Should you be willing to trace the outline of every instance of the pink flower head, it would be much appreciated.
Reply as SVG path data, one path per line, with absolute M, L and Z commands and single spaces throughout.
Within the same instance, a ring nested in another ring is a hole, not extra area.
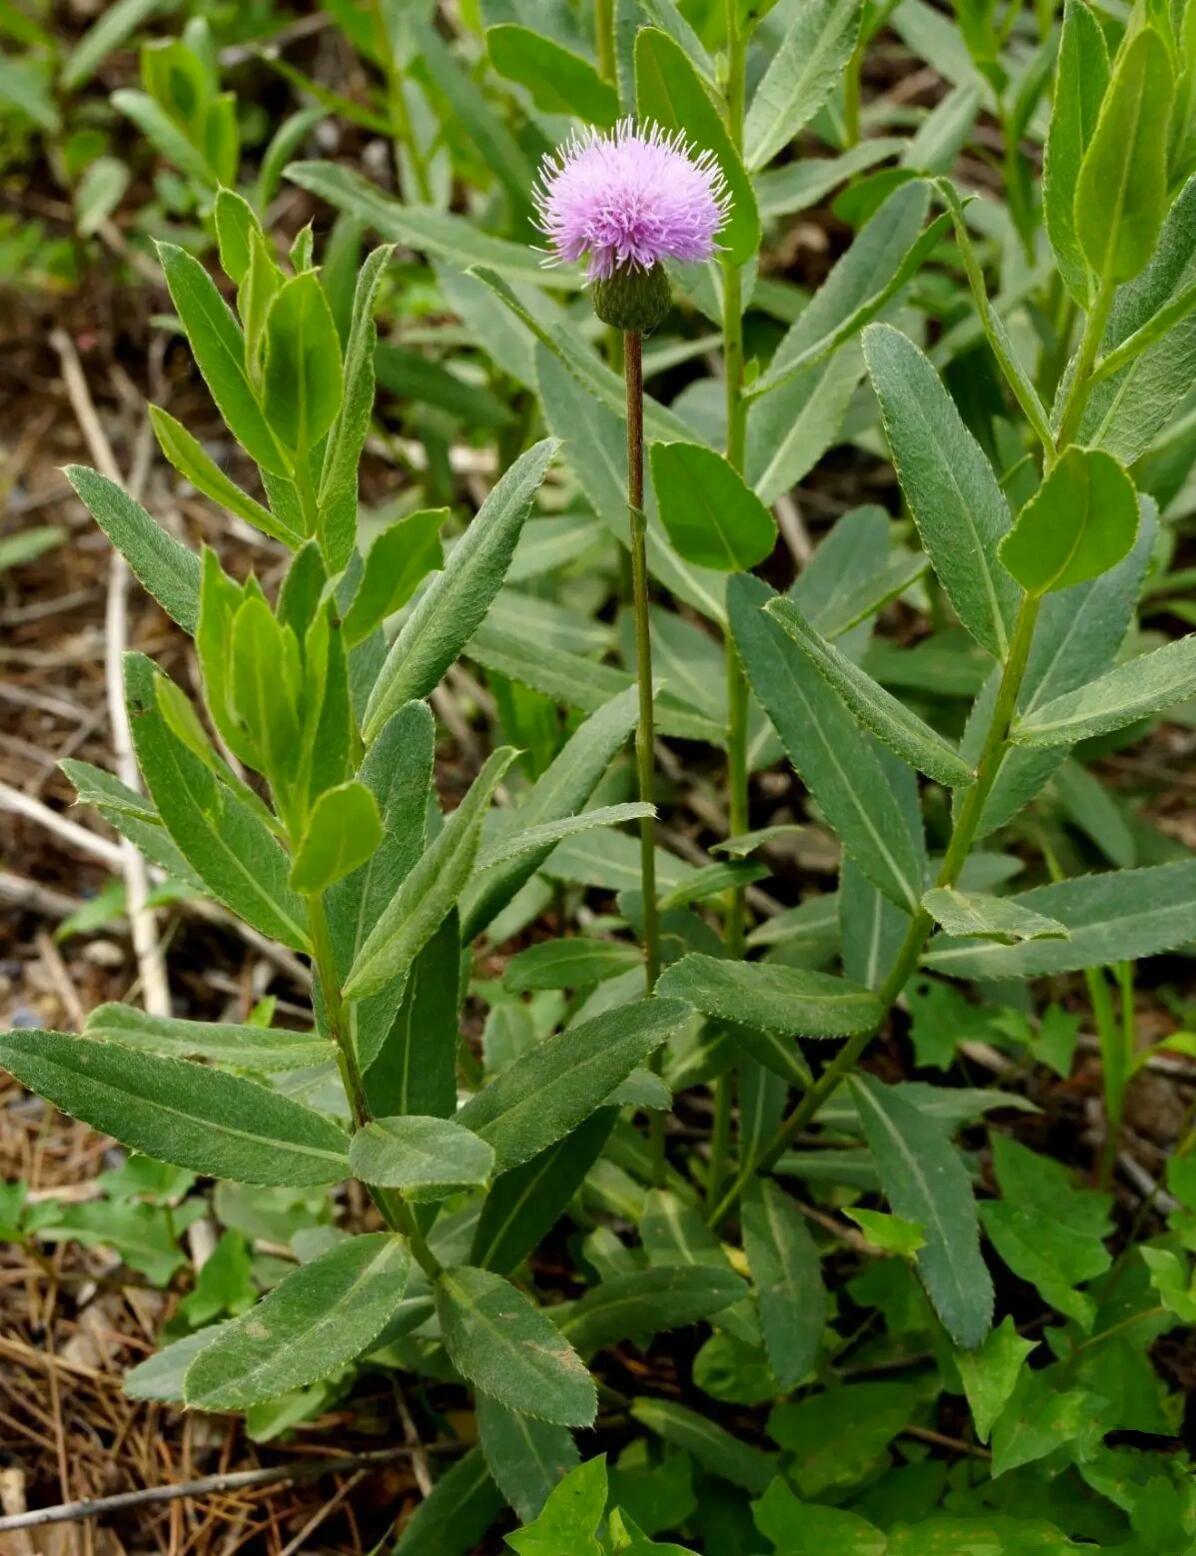
M 680 130 L 671 134 L 654 125 L 638 129 L 632 119 L 624 119 L 606 136 L 592 129 L 585 135 L 571 137 L 562 148 L 544 159 L 535 196 L 542 229 L 551 242 L 553 257 L 571 262 L 589 254 L 588 279 L 607 279 L 619 268 L 651 269 L 659 260 L 704 261 L 714 253 L 716 235 L 727 216 L 729 198 L 721 170 L 712 152 L 695 153 Z

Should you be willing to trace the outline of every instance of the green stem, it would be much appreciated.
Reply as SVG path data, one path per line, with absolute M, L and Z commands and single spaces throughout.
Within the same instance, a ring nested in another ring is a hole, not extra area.
M 409 158 L 419 200 L 423 204 L 431 203 L 432 196 L 427 164 L 415 133 L 403 91 L 402 76 L 397 66 L 382 3 L 376 0 L 373 6 L 375 27 L 386 83 L 387 111 L 391 126 L 391 133 L 396 145 L 404 148 Z
M 595 38 L 598 61 L 598 71 L 603 80 L 612 85 L 616 85 L 615 20 L 614 0 L 595 0 L 594 6 L 595 28 Z
M 858 144 L 860 139 L 860 82 L 864 45 L 862 40 L 856 47 L 849 59 L 844 76 L 844 147 L 849 148 Z
M 881 1015 L 873 1030 L 850 1038 L 782 1123 L 769 1147 L 753 1162 L 743 1164 L 739 1175 L 708 1218 L 712 1226 L 720 1226 L 755 1173 L 769 1170 L 853 1069 L 883 1024 L 917 966 L 934 923 L 931 915 L 920 906 L 913 915 L 890 972 L 878 992 Z M 976 780 L 964 793 L 954 821 L 951 838 L 936 880 L 937 887 L 954 886 L 972 845 L 988 798 L 1008 747 L 1008 735 L 1026 667 L 1041 602 L 1038 596 L 1025 595 L 1021 605 L 1011 639 L 994 708 L 977 768 Z
M 1101 282 L 1095 301 L 1087 314 L 1071 382 L 1060 421 L 1060 428 L 1057 445 L 1060 451 L 1074 441 L 1086 406 L 1091 385 L 1091 375 L 1106 328 L 1116 288 L 1115 283 L 1108 276 Z
M 654 806 L 654 708 L 644 496 L 642 333 L 631 329 L 623 334 L 627 420 L 627 474 L 639 716 L 636 735 L 636 752 L 639 795 L 642 802 Z M 655 816 L 647 815 L 640 821 L 642 915 L 646 991 L 651 996 L 660 972 L 659 920 L 655 863 Z M 658 1187 L 664 1183 L 666 1169 L 663 1113 L 653 1111 L 650 1124 L 654 1178 Z M 653 1058 L 657 1068 L 662 1061 L 659 1051 Z

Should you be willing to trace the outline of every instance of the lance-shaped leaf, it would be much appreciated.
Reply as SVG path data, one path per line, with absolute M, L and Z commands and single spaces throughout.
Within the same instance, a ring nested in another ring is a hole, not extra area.
M 291 1273 L 251 1310 L 220 1328 L 212 1343 L 202 1348 L 184 1376 L 184 1398 L 189 1407 L 207 1410 L 241 1410 L 327 1377 L 365 1352 L 376 1341 L 403 1301 L 411 1261 L 405 1240 L 388 1232 L 351 1237 Z
M 896 1214 L 921 1226 L 926 1240 L 917 1257 L 917 1270 L 941 1320 L 956 1343 L 967 1350 L 980 1345 L 991 1326 L 994 1298 L 992 1282 L 980 1251 L 978 1219 L 971 1186 L 963 1161 L 942 1129 L 891 1088 L 865 1074 L 852 1077 L 851 1088 L 888 1201 Z
M 753 691 L 775 724 L 787 754 L 848 851 L 871 881 L 900 907 L 912 913 L 921 899 L 925 866 L 922 839 L 897 802 L 877 750 L 836 695 L 783 630 L 761 607 L 774 597 L 766 584 L 751 576 L 737 576 L 728 583 L 728 606 L 735 643 Z
M 742 1215 L 744 1243 L 759 1308 L 761 1330 L 770 1365 L 783 1393 L 797 1386 L 814 1365 L 827 1315 L 827 1299 L 821 1276 L 819 1254 L 802 1215 L 793 1199 L 769 1179 L 756 1179 L 744 1195 Z
M 149 412 L 154 431 L 163 454 L 180 474 L 198 490 L 217 504 L 293 550 L 302 543 L 302 537 L 268 509 L 247 494 L 221 470 L 204 448 L 176 419 L 156 405 L 150 405 Z
M 64 471 L 74 490 L 115 548 L 122 554 L 134 575 L 164 610 L 193 637 L 198 623 L 201 568 L 199 557 L 163 530 L 143 508 L 107 477 L 87 467 L 70 465 Z
M 166 1057 L 203 1059 L 241 1069 L 268 1072 L 293 1070 L 322 1063 L 334 1057 L 334 1050 L 326 1038 L 310 1032 L 228 1023 L 213 1023 L 159 1016 L 124 1003 L 105 1003 L 89 1013 L 84 1031 L 90 1036 Z
M 864 333 L 864 351 L 880 406 L 891 455 L 924 547 L 961 622 L 982 645 L 1000 659 L 1005 655 L 1020 594 L 1014 581 L 996 560 L 996 545 L 1010 527 L 1008 507 L 988 461 L 929 361 L 909 339 L 888 325 L 873 324 Z
M 486 1394 L 479 1394 L 476 1403 L 480 1445 L 490 1472 L 521 1520 L 526 1523 L 536 1518 L 555 1486 L 580 1463 L 580 1456 L 569 1429 L 511 1410 Z
M 863 727 L 870 731 L 907 763 L 949 787 L 962 787 L 971 783 L 976 775 L 952 745 L 816 631 L 792 601 L 780 596 L 768 602 L 767 609 Z
M 466 1266 L 444 1271 L 435 1283 L 436 1302 L 444 1343 L 454 1366 L 469 1383 L 511 1409 L 564 1426 L 589 1426 L 595 1417 L 597 1404 L 596 1388 L 583 1362 L 551 1320 L 506 1279 L 492 1272 Z
M 1076 185 L 1084 155 L 1093 138 L 1108 79 L 1108 52 L 1101 24 L 1084 0 L 1066 0 L 1061 36 L 1052 111 L 1046 143 L 1043 168 L 1043 209 L 1046 229 L 1063 278 L 1074 299 L 1084 308 L 1089 304 L 1091 283 L 1088 264 L 1075 230 Z
M 343 989 L 347 998 L 358 999 L 378 991 L 387 981 L 405 973 L 455 904 L 470 876 L 477 853 L 482 825 L 491 797 L 515 755 L 514 749 L 505 746 L 492 754 L 461 804 L 449 817 L 438 835 L 407 875 L 359 949 Z
M 629 943 L 584 936 L 573 936 L 534 944 L 518 954 L 507 965 L 503 978 L 505 986 L 514 992 L 525 992 L 536 989 L 585 988 L 643 965 L 642 954 L 638 947 Z
M 438 508 L 418 511 L 407 515 L 377 536 L 366 555 L 361 578 L 343 622 L 346 645 L 351 648 L 366 638 L 391 615 L 407 603 L 424 577 L 442 565 L 443 556 L 439 532 L 448 515 L 448 508 Z
M 606 806 L 529 826 L 525 830 L 508 829 L 507 834 L 482 847 L 479 852 L 477 867 L 479 872 L 504 865 L 528 854 L 539 854 L 545 858 L 558 843 L 581 833 L 655 815 L 655 807 L 641 802 L 625 802 L 617 805 Z
M 304 902 L 287 884 L 288 861 L 266 824 L 242 800 L 221 785 L 208 766 L 178 739 L 163 717 L 155 689 L 158 672 L 144 655 L 125 655 L 126 691 L 134 742 L 141 769 L 164 825 L 188 863 L 214 895 L 260 931 L 298 950 L 308 950 Z
M 977 937 L 1009 943 L 1048 938 L 1067 938 L 1069 932 L 1062 923 L 1021 906 L 1013 899 L 943 887 L 932 889 L 924 895 L 923 904 L 948 935 L 956 937 Z
M 407 1199 L 435 1201 L 460 1188 L 486 1184 L 494 1166 L 494 1153 L 490 1146 L 459 1124 L 444 1118 L 407 1115 L 374 1119 L 355 1132 L 350 1145 L 350 1166 L 354 1175 L 366 1183 L 401 1190 Z
M 641 1397 L 632 1403 L 632 1415 L 650 1431 L 672 1446 L 688 1451 L 712 1474 L 757 1496 L 764 1492 L 777 1474 L 778 1456 L 742 1442 L 708 1417 L 669 1400 Z
M 840 1036 L 875 1030 L 883 1013 L 875 995 L 869 990 L 832 975 L 788 967 L 778 963 L 745 963 L 693 952 L 665 970 L 657 985 L 660 994 L 684 999 L 705 1015 L 761 1027 L 787 1035 Z
M 367 742 L 374 740 L 390 715 L 405 702 L 428 695 L 478 627 L 501 586 L 535 494 L 559 445 L 547 438 L 522 455 L 494 487 L 451 554 L 444 570 L 433 580 L 411 612 L 391 648 L 367 704 L 364 734 Z
M 744 130 L 748 166 L 755 172 L 771 159 L 815 116 L 839 81 L 859 36 L 862 11 L 858 0 L 817 0 L 797 13 L 753 95 Z
M 1021 978 L 1071 971 L 1159 954 L 1196 938 L 1196 861 L 1185 860 L 1142 869 L 1097 873 L 1040 887 L 1008 899 L 1019 906 L 1062 923 L 1069 938 L 1034 940 L 1008 946 L 940 937 L 933 940 L 924 964 L 955 977 L 981 979 Z
M 431 1493 L 419 1503 L 394 1547 L 394 1556 L 462 1556 L 478 1545 L 504 1507 L 504 1496 L 494 1482 L 481 1449 L 476 1446 L 443 1473 L 432 1488 Z
M 692 1015 L 690 1007 L 677 999 L 645 999 L 615 1008 L 544 1040 L 513 1063 L 459 1110 L 457 1122 L 482 1137 L 494 1148 L 498 1174 L 526 1161 L 581 1124 L 623 1080 Z
M 401 996 L 395 1009 L 391 986 L 352 1009 L 357 1017 L 355 1029 L 362 1065 L 367 1102 L 374 1115 L 413 1114 L 448 1118 L 457 1107 L 456 1063 L 459 1044 L 458 1018 L 462 956 L 457 914 L 453 910 L 421 951 L 400 984 Z M 387 1009 L 393 1009 L 393 1018 L 387 1028 L 380 1021 Z M 376 1021 L 372 1016 L 372 1006 L 378 1006 Z
M 146 1155 L 209 1176 L 265 1185 L 298 1186 L 333 1183 L 347 1174 L 347 1139 L 340 1129 L 321 1114 L 255 1082 L 199 1064 L 149 1054 L 87 1036 L 24 1030 L 0 1035 L 0 1062 L 16 1079 L 63 1110 Z
M 1038 706 L 1016 724 L 1011 737 L 1017 745 L 1045 747 L 1066 745 L 1120 728 L 1196 695 L 1196 633 L 1126 662 L 1084 686 Z
M 486 43 L 492 64 L 499 74 L 524 86 L 529 92 L 536 107 L 547 113 L 577 116 L 602 127 L 611 127 L 619 116 L 619 101 L 616 89 L 603 79 L 591 63 L 545 34 L 520 25 L 504 23 L 487 28 Z
M 1131 551 L 1138 530 L 1139 504 L 1132 480 L 1110 454 L 1071 446 L 1066 449 L 998 546 L 1003 565 L 1027 592 L 1036 595 L 1067 589 L 1111 570 Z
M 604 1280 L 576 1301 L 553 1310 L 553 1318 L 564 1335 L 582 1355 L 589 1355 L 623 1339 L 647 1336 L 707 1319 L 747 1295 L 746 1283 L 729 1269 L 691 1264 L 664 1265 Z
M 370 858 L 381 841 L 382 831 L 377 805 L 372 792 L 356 779 L 320 793 L 313 809 L 303 838 L 292 865 L 289 884 L 302 894 L 318 894 L 362 865 Z
M 734 468 L 715 450 L 687 442 L 657 443 L 651 449 L 652 477 L 662 522 L 675 550 L 685 561 L 722 572 L 749 571 L 767 558 L 776 543 L 776 526 L 771 514 Z

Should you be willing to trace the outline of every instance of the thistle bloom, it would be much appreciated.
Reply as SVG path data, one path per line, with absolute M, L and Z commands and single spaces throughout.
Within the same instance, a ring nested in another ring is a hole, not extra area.
M 708 260 L 715 251 L 715 236 L 727 216 L 728 196 L 720 168 L 712 152 L 695 153 L 680 130 L 670 134 L 656 125 L 637 128 L 633 120 L 625 119 L 607 136 L 593 130 L 572 138 L 556 153 L 544 158 L 535 195 L 541 228 L 550 241 L 553 258 L 572 262 L 588 254 L 588 280 L 607 281 L 619 271 L 649 271 L 664 258 L 693 262 Z

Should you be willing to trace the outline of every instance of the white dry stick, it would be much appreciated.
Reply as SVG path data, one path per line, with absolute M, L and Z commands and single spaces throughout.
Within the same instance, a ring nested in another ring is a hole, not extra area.
M 123 687 L 123 657 L 127 643 L 127 602 L 129 571 L 124 558 L 114 548 L 110 566 L 106 618 L 106 688 L 117 776 L 129 787 L 140 791 L 140 777 L 134 755 Z M 135 847 L 122 837 L 119 849 L 134 949 L 139 968 L 142 997 L 146 1010 L 153 1015 L 170 1016 L 172 1011 L 169 987 L 153 911 L 147 904 L 149 885 L 146 867 Z M 108 479 L 121 484 L 122 476 L 94 406 L 74 344 L 66 332 L 58 328 L 51 333 L 51 342 L 60 357 L 68 396 L 95 463 Z M 131 496 L 138 497 L 148 477 L 152 447 L 148 417 L 142 428 L 130 480 Z

